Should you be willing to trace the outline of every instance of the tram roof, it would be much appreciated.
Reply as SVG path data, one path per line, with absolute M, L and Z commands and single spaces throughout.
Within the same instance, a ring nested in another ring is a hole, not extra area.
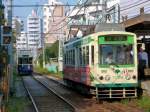
M 84 39 L 88 38 L 89 37 L 102 35 L 115 34 L 121 34 L 122 33 L 128 35 L 136 35 L 134 33 L 123 31 L 100 31 L 102 32 L 98 32 L 87 35 L 83 37 L 78 38 L 80 37 L 76 37 L 70 40 L 65 43 L 65 46 L 67 46 L 74 43 L 81 41 Z M 75 40 L 75 38 L 76 38 L 76 39 Z

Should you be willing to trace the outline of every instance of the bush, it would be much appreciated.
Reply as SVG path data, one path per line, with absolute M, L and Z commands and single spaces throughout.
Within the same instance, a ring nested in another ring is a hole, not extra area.
M 26 100 L 26 98 L 22 98 L 12 97 L 9 99 L 9 101 L 6 107 L 7 107 L 7 111 L 5 112 L 22 112 L 25 108 L 25 107 L 31 103 L 30 101 Z
M 39 67 L 41 66 L 38 66 L 34 67 L 34 72 L 36 72 L 42 74 L 49 74 L 50 72 L 45 68 Z
M 146 112 L 148 112 L 146 111 L 150 112 L 150 97 L 148 96 L 143 96 L 137 101 L 138 105 L 139 106 L 144 109 L 145 109 Z

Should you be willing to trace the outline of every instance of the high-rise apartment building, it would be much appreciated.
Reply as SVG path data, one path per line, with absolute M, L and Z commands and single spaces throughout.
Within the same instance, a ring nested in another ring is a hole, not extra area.
M 45 40 L 47 41 L 44 41 L 48 44 L 54 43 L 57 40 L 64 37 L 64 33 L 65 27 L 62 26 L 65 24 L 65 8 L 62 3 L 56 0 L 49 0 L 47 4 L 45 4 L 45 6 L 43 9 L 43 17 L 44 15 L 43 22 L 43 31 L 45 35 Z M 47 7 L 46 5 L 53 5 L 55 6 Z
M 34 10 L 32 10 L 32 13 L 28 16 L 27 21 L 27 36 L 28 40 L 27 38 L 28 45 L 27 47 L 33 51 L 33 54 L 34 60 L 37 58 L 38 54 L 38 49 L 42 47 L 41 39 L 42 37 L 41 22 L 41 20 L 38 16 L 36 11 Z
M 24 23 L 20 18 L 16 16 L 17 17 L 13 17 L 12 20 L 12 28 L 14 32 L 15 32 L 17 37 L 21 35 L 21 33 L 24 29 Z
M 36 11 L 34 10 L 32 10 L 32 13 L 28 16 L 27 21 L 27 30 L 28 44 L 28 48 L 35 49 L 39 49 L 37 48 L 41 47 L 41 32 L 42 34 L 41 29 L 41 20 L 37 15 Z
M 17 38 L 16 41 L 16 46 L 17 50 L 27 49 L 28 47 L 27 33 L 23 32 L 22 33 L 21 31 L 20 36 L 16 37 Z

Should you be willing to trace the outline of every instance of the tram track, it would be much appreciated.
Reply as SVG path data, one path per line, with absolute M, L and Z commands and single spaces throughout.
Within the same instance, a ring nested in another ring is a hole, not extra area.
M 32 77 L 31 76 L 27 76 L 22 78 L 23 79 L 24 85 L 33 104 L 36 111 L 37 112 L 73 112 L 75 111 L 74 107 L 67 102 L 66 103 L 65 99 L 61 98 L 56 94 L 49 89 L 45 87 L 46 86 L 41 83 L 40 83 Z
M 50 88 L 51 88 L 58 93 L 63 97 L 73 104 L 77 109 L 78 111 L 76 112 L 92 112 L 90 111 L 97 112 L 99 111 L 104 112 L 121 112 L 119 111 L 126 112 L 144 112 L 143 110 L 137 107 L 136 108 L 132 106 L 128 105 L 125 105 L 119 102 L 113 102 L 112 100 L 111 104 L 109 101 L 101 101 L 103 102 L 99 104 L 94 100 L 96 99 L 90 98 L 85 98 L 84 96 L 76 94 L 76 93 L 70 91 L 72 90 L 68 89 L 69 88 L 64 86 L 66 85 L 63 85 L 55 80 L 49 78 L 45 76 L 42 76 L 34 75 L 34 79 L 35 78 L 41 82 L 41 83 L 45 83 L 45 85 Z

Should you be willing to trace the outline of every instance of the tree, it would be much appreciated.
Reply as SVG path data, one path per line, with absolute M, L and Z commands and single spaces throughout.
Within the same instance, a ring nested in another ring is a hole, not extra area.
M 59 41 L 58 40 L 50 46 L 45 48 L 45 52 L 44 50 L 45 54 L 45 62 L 48 63 L 49 63 L 50 60 L 48 59 L 53 58 L 58 58 L 59 45 Z M 41 67 L 43 64 L 42 65 L 43 60 L 43 56 L 41 55 L 43 55 L 42 53 L 39 57 L 39 62 Z
M 52 46 L 46 48 L 45 51 L 45 61 L 48 62 L 50 58 L 57 58 L 58 56 L 59 45 L 59 41 L 58 40 L 53 44 L 52 45 Z

